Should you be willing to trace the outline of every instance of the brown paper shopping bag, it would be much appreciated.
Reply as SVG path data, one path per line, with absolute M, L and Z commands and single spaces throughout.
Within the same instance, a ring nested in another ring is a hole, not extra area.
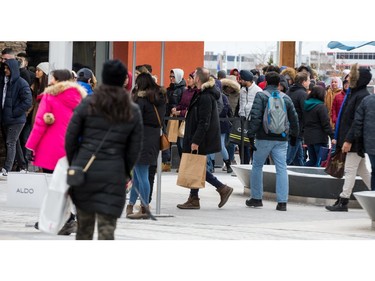
M 166 131 L 168 136 L 168 140 L 171 142 L 177 142 L 178 133 L 179 125 L 179 120 L 168 120 L 167 127 Z
M 181 161 L 180 162 L 178 176 L 177 181 L 177 185 L 188 188 L 194 189 L 205 188 L 206 172 L 206 155 L 202 155 L 190 153 L 182 153 Z

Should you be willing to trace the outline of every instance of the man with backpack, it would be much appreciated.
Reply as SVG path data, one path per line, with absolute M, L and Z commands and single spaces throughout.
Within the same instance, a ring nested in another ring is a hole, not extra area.
M 262 207 L 263 187 L 263 178 L 262 174 L 263 166 L 269 154 L 276 166 L 276 189 L 277 203 L 276 210 L 282 211 L 286 211 L 288 198 L 289 187 L 286 161 L 288 142 L 288 136 L 291 135 L 291 139 L 295 141 L 299 131 L 298 117 L 293 104 L 290 98 L 279 90 L 280 76 L 277 72 L 271 71 L 266 74 L 267 87 L 261 92 L 257 93 L 250 113 L 251 119 L 248 130 L 248 137 L 254 145 L 254 138 L 256 138 L 255 145 L 250 183 L 251 189 L 251 197 L 246 201 L 246 205 L 250 207 Z

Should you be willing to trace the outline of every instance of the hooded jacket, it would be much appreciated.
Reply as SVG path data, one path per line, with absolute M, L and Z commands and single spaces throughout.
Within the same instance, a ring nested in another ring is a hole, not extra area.
M 186 82 L 183 78 L 184 72 L 180 69 L 171 69 L 174 73 L 175 77 L 175 83 L 170 83 L 170 85 L 167 89 L 167 99 L 166 116 L 169 116 L 171 113 L 171 109 L 175 107 L 180 103 L 182 95 L 186 88 Z
M 84 88 L 73 82 L 65 81 L 56 84 L 45 89 L 45 92 L 40 95 L 41 99 L 32 130 L 25 146 L 29 149 L 33 151 L 35 156 L 34 165 L 50 170 L 54 170 L 57 162 L 60 158 L 66 155 L 65 150 L 65 136 L 67 128 L 75 108 L 87 94 Z M 52 113 L 55 120 L 52 124 L 46 124 L 43 117 L 47 113 Z
M 32 94 L 30 88 L 28 84 L 24 79 L 20 77 L 19 66 L 18 61 L 14 59 L 10 59 L 3 63 L 8 66 L 10 71 L 10 75 L 3 107 L 0 107 L 1 113 L 1 124 L 6 125 L 22 124 L 26 122 L 26 112 L 31 108 L 32 104 Z M 5 74 L 3 66 L 0 71 L 0 101 L 3 102 L 3 91 L 5 83 L 4 80 Z
M 237 106 L 238 106 L 239 99 L 240 93 L 240 84 L 235 80 L 234 80 L 226 78 L 225 79 L 221 79 L 223 93 L 228 97 L 229 103 L 232 110 L 233 114 L 235 114 Z
M 199 149 L 198 154 L 205 155 L 221 151 L 221 147 L 219 115 L 217 107 L 217 101 L 220 97 L 220 93 L 217 87 L 215 87 L 215 81 L 211 76 L 208 81 L 202 85 L 201 89 L 195 93 L 190 103 L 186 117 L 185 130 L 185 134 L 183 140 L 183 153 L 191 153 L 191 143 L 199 144 Z
M 318 144 L 328 144 L 328 135 L 333 140 L 334 134 L 330 122 L 328 115 L 328 111 L 323 101 L 318 99 L 312 98 L 308 99 L 304 102 L 303 117 L 304 115 L 304 133 L 303 135 L 305 144 L 309 145 Z
M 363 140 L 361 137 L 357 138 L 355 137 L 353 123 L 354 125 L 355 112 L 359 105 L 366 96 L 370 95 L 367 89 L 367 85 L 371 80 L 372 76 L 369 69 L 362 68 L 358 68 L 358 64 L 354 64 L 351 69 L 350 74 L 350 92 L 343 103 L 338 124 L 337 146 L 341 148 L 344 142 L 348 142 L 352 144 L 350 152 L 357 152 L 362 151 L 363 147 Z

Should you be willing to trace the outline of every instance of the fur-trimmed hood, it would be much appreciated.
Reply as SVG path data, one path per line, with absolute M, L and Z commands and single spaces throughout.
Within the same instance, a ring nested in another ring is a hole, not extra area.
M 202 91 L 206 89 L 211 88 L 215 86 L 215 79 L 211 77 L 210 77 L 208 81 L 202 84 L 201 89 Z
M 283 70 L 280 74 L 285 76 L 286 79 L 288 79 L 287 75 L 288 76 L 294 81 L 291 83 L 294 83 L 295 79 L 297 73 L 295 69 L 290 67 L 287 67 L 287 68 Z
M 352 65 L 349 75 L 350 75 L 350 82 L 349 87 L 352 89 L 360 89 L 364 88 L 368 85 L 372 78 L 372 75 L 369 69 L 365 68 L 360 68 L 357 63 Z
M 236 81 L 230 79 L 224 78 L 225 79 L 221 79 L 222 87 L 223 91 L 227 92 L 225 88 L 231 88 L 233 93 L 239 93 L 240 89 L 240 84 Z
M 62 81 L 48 87 L 44 90 L 44 93 L 47 93 L 53 95 L 57 95 L 65 91 L 70 88 L 75 88 L 80 94 L 83 100 L 87 95 L 87 93 L 85 89 L 81 86 L 75 82 L 67 81 Z
M 159 99 L 155 101 L 155 105 L 157 105 L 161 104 L 165 102 L 166 90 L 164 87 L 160 87 L 160 89 L 159 93 L 160 97 Z M 141 90 L 134 93 L 140 98 L 147 98 L 148 94 L 147 95 L 147 91 L 143 90 Z

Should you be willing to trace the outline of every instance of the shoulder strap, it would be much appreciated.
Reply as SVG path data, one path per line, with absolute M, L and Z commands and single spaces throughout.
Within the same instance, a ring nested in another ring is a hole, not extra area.
M 162 129 L 162 127 L 160 117 L 158 112 L 154 104 L 153 106 L 158 119 L 159 125 Z
M 87 171 L 95 159 L 96 158 L 96 154 L 98 153 L 102 146 L 104 142 L 107 138 L 109 134 L 112 129 L 113 126 L 111 125 L 106 134 L 99 145 L 94 153 L 91 157 L 86 165 L 83 170 L 84 172 L 88 172 Z
M 268 97 L 272 96 L 271 95 L 267 90 L 263 90 L 263 93 Z

